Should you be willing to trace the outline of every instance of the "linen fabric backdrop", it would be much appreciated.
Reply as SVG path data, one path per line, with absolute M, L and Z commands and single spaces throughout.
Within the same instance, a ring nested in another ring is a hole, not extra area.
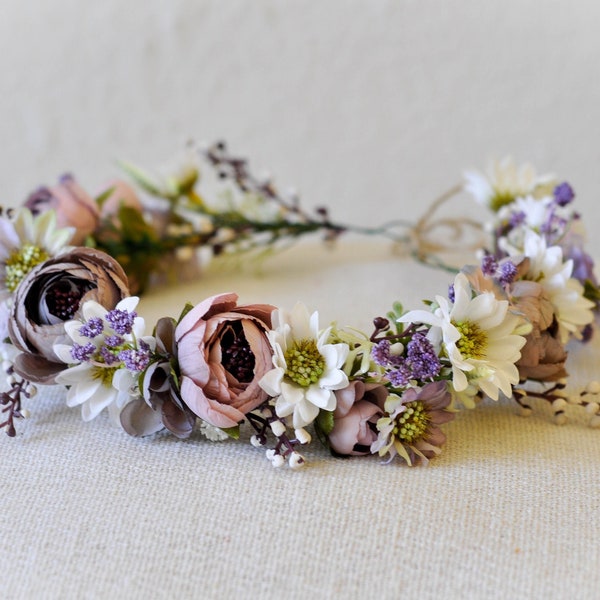
M 600 257 L 598 227 L 600 79 L 593 74 L 600 55 L 600 5 L 589 1 L 396 1 L 156 0 L 94 3 L 69 0 L 24 3 L 6 0 L 0 5 L 0 112 L 3 206 L 18 206 L 31 190 L 71 171 L 91 193 L 118 175 L 115 159 L 128 159 L 153 169 L 173 160 L 190 137 L 202 141 L 227 140 L 233 152 L 249 157 L 257 171 L 270 170 L 282 187 L 296 186 L 307 209 L 326 204 L 335 221 L 373 225 L 391 219 L 417 220 L 434 198 L 461 180 L 464 168 L 484 168 L 489 159 L 510 154 L 572 183 L 590 236 L 590 253 Z M 305 453 L 310 465 L 301 472 L 272 468 L 261 451 L 241 442 L 209 443 L 198 435 L 185 443 L 164 435 L 135 440 L 112 426 L 104 415 L 88 424 L 64 404 L 65 390 L 44 387 L 28 406 L 33 415 L 20 425 L 16 439 L 0 438 L 2 598 L 277 598 L 597 598 L 600 590 L 598 532 L 600 435 L 578 414 L 561 428 L 553 424 L 548 408 L 539 404 L 530 419 L 520 418 L 510 401 L 486 402 L 475 411 L 462 411 L 445 429 L 448 439 L 441 456 L 426 469 L 381 464 L 377 458 L 336 460 L 315 443 Z M 352 236 L 330 249 L 313 239 L 264 263 L 259 274 L 251 263 L 236 269 L 207 268 L 201 279 L 175 287 L 155 288 L 142 298 L 139 311 L 151 327 L 158 316 L 177 315 L 185 301 L 197 302 L 214 293 L 236 290 L 242 302 L 266 302 L 289 308 L 298 300 L 319 311 L 323 325 L 331 320 L 365 329 L 397 299 L 410 309 L 448 289 L 449 274 L 416 264 L 381 241 Z M 574 390 L 599 374 L 600 342 L 597 335 L 589 346 L 572 345 L 568 366 Z M 463 211 L 479 210 L 466 201 Z

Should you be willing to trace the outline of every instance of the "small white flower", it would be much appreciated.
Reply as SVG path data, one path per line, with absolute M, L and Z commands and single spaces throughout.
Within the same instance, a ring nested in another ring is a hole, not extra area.
M 70 386 L 66 401 L 68 407 L 81 406 L 83 421 L 91 421 L 107 407 L 111 419 L 116 423 L 123 407 L 134 397 L 139 396 L 137 381 L 139 373 L 130 371 L 117 355 L 120 349 L 138 348 L 141 341 L 152 350 L 156 341 L 151 337 L 142 337 L 145 325 L 143 318 L 135 316 L 130 333 L 117 333 L 107 318 L 109 311 L 94 300 L 82 304 L 83 321 L 74 320 L 66 322 L 64 327 L 73 344 L 58 344 L 54 346 L 54 351 L 63 362 L 74 365 L 57 375 L 56 382 Z M 114 310 L 133 313 L 139 299 L 135 297 L 129 297 L 120 301 Z M 107 352 L 107 339 L 118 336 L 122 341 L 114 350 Z M 98 334 L 94 336 L 89 327 L 90 322 L 97 323 Z M 83 330 L 84 326 L 88 326 L 88 331 Z
M 503 207 L 497 215 L 501 218 L 509 218 L 512 213 L 522 213 L 524 217 L 524 222 L 532 229 L 539 231 L 542 226 L 548 220 L 548 210 L 553 201 L 553 196 L 545 196 L 541 198 L 536 198 L 532 195 L 528 195 L 523 197 L 517 197 L 514 202 Z
M 317 311 L 310 315 L 304 304 L 298 303 L 289 314 L 280 310 L 275 311 L 273 315 L 274 330 L 269 333 L 269 339 L 273 348 L 273 369 L 265 374 L 259 384 L 268 394 L 276 399 L 275 407 L 276 413 L 281 419 L 292 415 L 293 428 L 297 429 L 302 428 L 314 421 L 321 409 L 332 411 L 336 408 L 336 398 L 333 391 L 348 386 L 348 378 L 342 369 L 349 351 L 348 345 L 344 343 L 328 344 L 331 328 L 319 332 Z
M 428 336 L 433 345 L 441 345 L 452 366 L 453 384 L 455 392 L 462 392 L 474 385 L 494 400 L 498 399 L 499 392 L 511 396 L 512 388 L 519 380 L 519 373 L 515 364 L 521 356 L 520 351 L 526 341 L 522 335 L 517 335 L 516 331 L 522 331 L 522 319 L 508 311 L 508 300 L 498 300 L 492 292 L 484 292 L 475 296 L 466 276 L 460 272 L 454 280 L 454 304 L 440 296 L 435 297 L 438 307 L 432 312 L 421 310 L 411 311 L 400 318 L 401 322 L 425 323 L 431 325 Z
M 219 428 L 215 427 L 204 421 L 201 421 L 199 429 L 202 434 L 209 440 L 214 442 L 227 440 L 229 438 L 228 434 L 223 431 Z
M 513 202 L 516 198 L 533 194 L 538 187 L 551 182 L 555 178 L 550 175 L 539 176 L 531 165 L 527 164 L 517 167 L 512 157 L 508 156 L 501 160 L 492 161 L 485 174 L 475 171 L 468 171 L 464 173 L 464 189 L 471 194 L 480 203 L 496 211 L 505 205 Z
M 257 222 L 264 223 L 270 223 L 275 222 L 281 219 L 283 215 L 281 207 L 276 203 L 267 201 L 264 197 L 258 194 L 246 193 L 239 203 L 238 210 L 246 219 Z
M 544 238 L 531 230 L 526 230 L 524 237 L 524 244 L 523 253 L 529 260 L 529 269 L 523 278 L 539 283 L 547 293 L 554 308 L 559 326 L 561 341 L 565 344 L 571 334 L 580 337 L 582 328 L 593 322 L 594 317 L 593 313 L 594 303 L 583 296 L 584 289 L 580 282 L 571 277 L 574 263 L 570 260 L 564 261 L 562 248 L 558 246 L 548 246 Z M 515 250 L 510 254 L 515 255 L 520 253 Z

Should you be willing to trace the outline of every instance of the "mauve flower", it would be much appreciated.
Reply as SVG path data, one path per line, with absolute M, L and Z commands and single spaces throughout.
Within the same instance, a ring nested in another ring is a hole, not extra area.
M 5 300 L 0 302 L 0 348 L 4 340 L 8 339 L 8 324 L 10 313 L 8 302 Z
M 271 327 L 271 315 L 275 307 L 262 304 L 236 306 L 238 295 L 229 293 L 210 297 L 197 305 L 183 317 L 176 329 L 177 356 L 181 373 L 180 394 L 183 401 L 196 415 L 213 426 L 223 428 L 235 427 L 243 418 L 245 414 L 255 409 L 267 399 L 267 393 L 261 389 L 258 382 L 272 366 L 272 350 L 266 333 Z
M 52 209 L 56 212 L 58 227 L 73 227 L 76 231 L 72 240 L 73 245 L 82 245 L 87 237 L 94 232 L 99 222 L 100 212 L 94 200 L 78 183 L 72 175 L 66 174 L 61 177 L 57 185 L 49 187 L 42 187 L 30 194 L 25 203 L 34 215 L 40 214 Z
M 427 464 L 429 460 L 439 454 L 446 438 L 440 427 L 454 418 L 454 414 L 448 410 L 451 400 L 451 395 L 444 380 L 429 383 L 421 388 L 411 388 L 405 391 L 401 397 L 391 393 L 385 403 L 385 415 L 376 423 L 380 434 L 370 449 L 373 453 L 378 452 L 380 456 L 389 455 L 389 463 L 397 454 L 410 466 L 420 463 Z
M 521 381 L 528 379 L 543 381 L 554 381 L 566 376 L 565 364 L 567 357 L 567 353 L 559 335 L 559 330 L 554 307 L 548 294 L 539 282 L 522 279 L 530 269 L 530 260 L 525 257 L 512 257 L 511 261 L 516 267 L 515 281 L 504 289 L 499 284 L 497 279 L 484 276 L 481 269 L 476 267 L 463 269 L 472 285 L 478 291 L 493 291 L 498 298 L 508 298 L 512 310 L 522 315 L 531 328 L 530 332 L 523 331 L 526 342 L 521 349 L 521 356 L 516 363 Z M 505 263 L 501 260 L 500 265 Z
M 584 235 L 573 228 L 566 234 L 560 242 L 565 260 L 569 259 L 573 261 L 573 273 L 570 275 L 585 285 L 587 280 L 597 287 L 598 282 L 594 272 L 594 261 L 592 257 L 584 251 L 584 246 L 585 242 Z
M 22 351 L 15 363 L 15 368 L 28 379 L 42 383 L 51 383 L 55 375 L 66 367 L 54 352 L 53 345 L 58 344 L 67 344 L 71 341 L 64 328 L 64 322 L 80 317 L 80 305 L 89 300 L 94 300 L 110 311 L 120 300 L 129 295 L 126 275 L 118 262 L 106 254 L 95 249 L 79 247 L 48 260 L 32 269 L 16 290 L 8 325 L 9 335 L 13 344 Z
M 551 301 L 543 286 L 536 282 L 524 280 L 513 283 L 511 290 L 511 303 L 518 310 L 522 312 L 532 326 L 532 330 L 526 337 L 526 344 L 521 350 L 521 357 L 516 364 L 521 380 L 531 379 L 542 381 L 555 381 L 568 375 L 565 369 L 567 353 L 559 335 L 559 328 Z
M 337 405 L 333 414 L 334 424 L 332 431 L 328 435 L 328 439 L 331 449 L 338 455 L 363 455 L 370 454 L 370 446 L 378 437 L 376 426 L 378 419 L 383 416 L 383 408 L 388 392 L 386 387 L 380 384 L 372 383 L 364 383 L 358 380 L 354 380 L 344 389 L 335 391 Z
M 197 417 L 182 403 L 176 384 L 173 379 L 170 360 L 175 356 L 175 333 L 176 323 L 174 319 L 167 317 L 158 320 L 155 331 L 156 345 L 155 353 L 161 357 L 150 365 L 143 376 L 140 385 L 140 391 L 143 397 L 135 399 L 126 405 L 120 415 L 121 423 L 126 432 L 133 436 L 145 436 L 159 431 L 165 428 L 178 437 L 183 439 L 191 435 Z

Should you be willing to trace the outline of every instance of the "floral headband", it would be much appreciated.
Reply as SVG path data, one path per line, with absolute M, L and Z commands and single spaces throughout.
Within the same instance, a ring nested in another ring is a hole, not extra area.
M 299 447 L 308 445 L 314 435 L 337 456 L 377 454 L 388 462 L 396 458 L 409 465 L 425 464 L 439 453 L 446 439 L 441 427 L 462 407 L 475 408 L 483 398 L 513 398 L 524 414 L 531 412 L 530 397 L 551 402 L 556 423 L 565 422 L 567 404 L 581 406 L 590 416 L 590 426 L 600 427 L 599 382 L 591 381 L 579 393 L 566 392 L 566 346 L 571 339 L 589 341 L 600 294 L 591 257 L 585 252 L 582 219 L 573 209 L 574 192 L 568 183 L 537 174 L 528 164 L 519 168 L 509 159 L 494 163 L 486 173 L 467 172 L 463 184 L 443 195 L 416 225 L 397 221 L 372 228 L 333 223 L 324 207 L 312 214 L 305 211 L 294 193 L 281 194 L 270 180 L 253 177 L 246 161 L 230 155 L 223 143 L 204 149 L 192 148 L 184 167 L 165 176 L 153 175 L 127 163 L 122 165 L 142 192 L 122 181 L 113 182 L 94 199 L 68 174 L 56 186 L 37 189 L 19 209 L 4 211 L 0 219 L 0 330 L 7 383 L 0 397 L 3 429 L 14 438 L 16 420 L 26 417 L 40 385 L 65 385 L 67 406 L 80 406 L 84 422 L 105 411 L 132 436 L 149 436 L 165 430 L 183 440 L 198 432 L 212 442 L 239 437 L 241 426 L 252 429 L 251 444 L 264 449 L 273 466 L 301 467 L 306 461 Z M 253 252 L 258 259 L 282 244 L 317 231 L 331 241 L 348 231 L 384 236 L 409 248 L 416 260 L 454 272 L 448 292 L 407 313 L 398 302 L 386 316 L 376 316 L 370 332 L 319 323 L 319 315 L 299 303 L 289 311 L 266 304 L 238 305 L 237 294 L 223 293 L 183 307 L 180 318 L 161 317 L 150 332 L 136 310 L 138 296 L 146 287 L 193 270 L 200 252 L 214 256 Z M 455 269 L 443 261 L 449 247 L 439 243 L 438 227 L 449 227 L 458 239 L 466 239 L 465 229 L 476 231 L 477 264 Z M 489 209 L 490 221 L 484 225 L 467 219 L 435 219 L 437 208 L 463 190 Z M 202 182 L 214 186 L 210 203 L 199 193 Z

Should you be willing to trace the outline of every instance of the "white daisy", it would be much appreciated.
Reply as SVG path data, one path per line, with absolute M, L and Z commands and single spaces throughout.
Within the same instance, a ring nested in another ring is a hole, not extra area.
M 571 277 L 573 269 L 573 260 L 564 261 L 562 248 L 558 246 L 548 246 L 544 238 L 531 230 L 526 230 L 524 237 L 524 244 L 523 253 L 529 260 L 529 269 L 523 278 L 537 282 L 545 289 L 555 310 L 561 339 L 563 343 L 567 342 L 571 334 L 581 338 L 581 330 L 587 325 L 593 322 L 594 317 L 593 310 L 595 304 L 583 296 L 584 288 L 579 281 Z M 513 255 L 519 254 L 514 250 Z
M 56 216 L 54 211 L 48 211 L 34 217 L 28 209 L 20 208 L 13 218 L 0 217 L 0 300 L 5 299 L 14 291 L 22 280 L 33 267 L 62 252 L 73 236 L 74 229 L 70 228 L 57 229 L 56 224 Z
M 464 173 L 464 189 L 473 195 L 478 202 L 490 208 L 494 211 L 498 211 L 501 207 L 512 202 L 518 197 L 527 196 L 534 193 L 539 187 L 551 183 L 555 178 L 551 175 L 538 176 L 530 163 L 517 167 L 512 157 L 508 156 L 503 159 L 491 162 L 485 174 L 475 171 L 468 171 Z
M 298 303 L 290 313 L 278 310 L 273 313 L 273 330 L 269 332 L 269 339 L 273 348 L 273 369 L 265 374 L 259 384 L 271 397 L 276 398 L 275 409 L 278 416 L 282 418 L 292 415 L 293 427 L 298 430 L 313 422 L 321 409 L 332 411 L 336 409 L 336 399 L 334 391 L 348 387 L 348 378 L 343 369 L 350 348 L 345 343 L 327 344 L 330 335 L 331 327 L 319 332 L 317 311 L 310 315 L 304 304 Z
M 68 407 L 81 406 L 83 421 L 91 421 L 107 407 L 111 419 L 116 422 L 122 409 L 132 397 L 140 396 L 137 384 L 138 376 L 145 366 L 143 361 L 137 366 L 132 365 L 136 357 L 144 361 L 156 344 L 153 337 L 143 337 L 145 325 L 143 319 L 135 315 L 134 311 L 139 299 L 135 297 L 129 297 L 120 301 L 114 309 L 108 310 L 95 301 L 89 301 L 83 304 L 82 309 L 83 321 L 74 320 L 65 323 L 65 331 L 73 341 L 72 345 L 60 344 L 54 345 L 54 351 L 62 361 L 73 366 L 60 373 L 56 378 L 56 382 L 70 386 L 66 402 Z M 114 323 L 113 314 L 122 314 L 130 321 L 130 326 Z M 134 353 L 124 357 L 123 351 Z
M 454 391 L 461 392 L 474 385 L 493 399 L 498 399 L 499 392 L 509 396 L 513 387 L 519 380 L 518 370 L 515 364 L 521 356 L 520 351 L 526 340 L 520 333 L 524 332 L 522 319 L 508 311 L 509 305 L 507 300 L 498 300 L 492 292 L 484 292 L 475 296 L 466 276 L 460 272 L 454 280 L 454 304 L 440 296 L 436 296 L 437 308 L 432 312 L 421 310 L 411 311 L 401 317 L 400 322 L 424 323 L 431 325 L 428 337 L 433 344 L 441 348 L 451 363 Z

